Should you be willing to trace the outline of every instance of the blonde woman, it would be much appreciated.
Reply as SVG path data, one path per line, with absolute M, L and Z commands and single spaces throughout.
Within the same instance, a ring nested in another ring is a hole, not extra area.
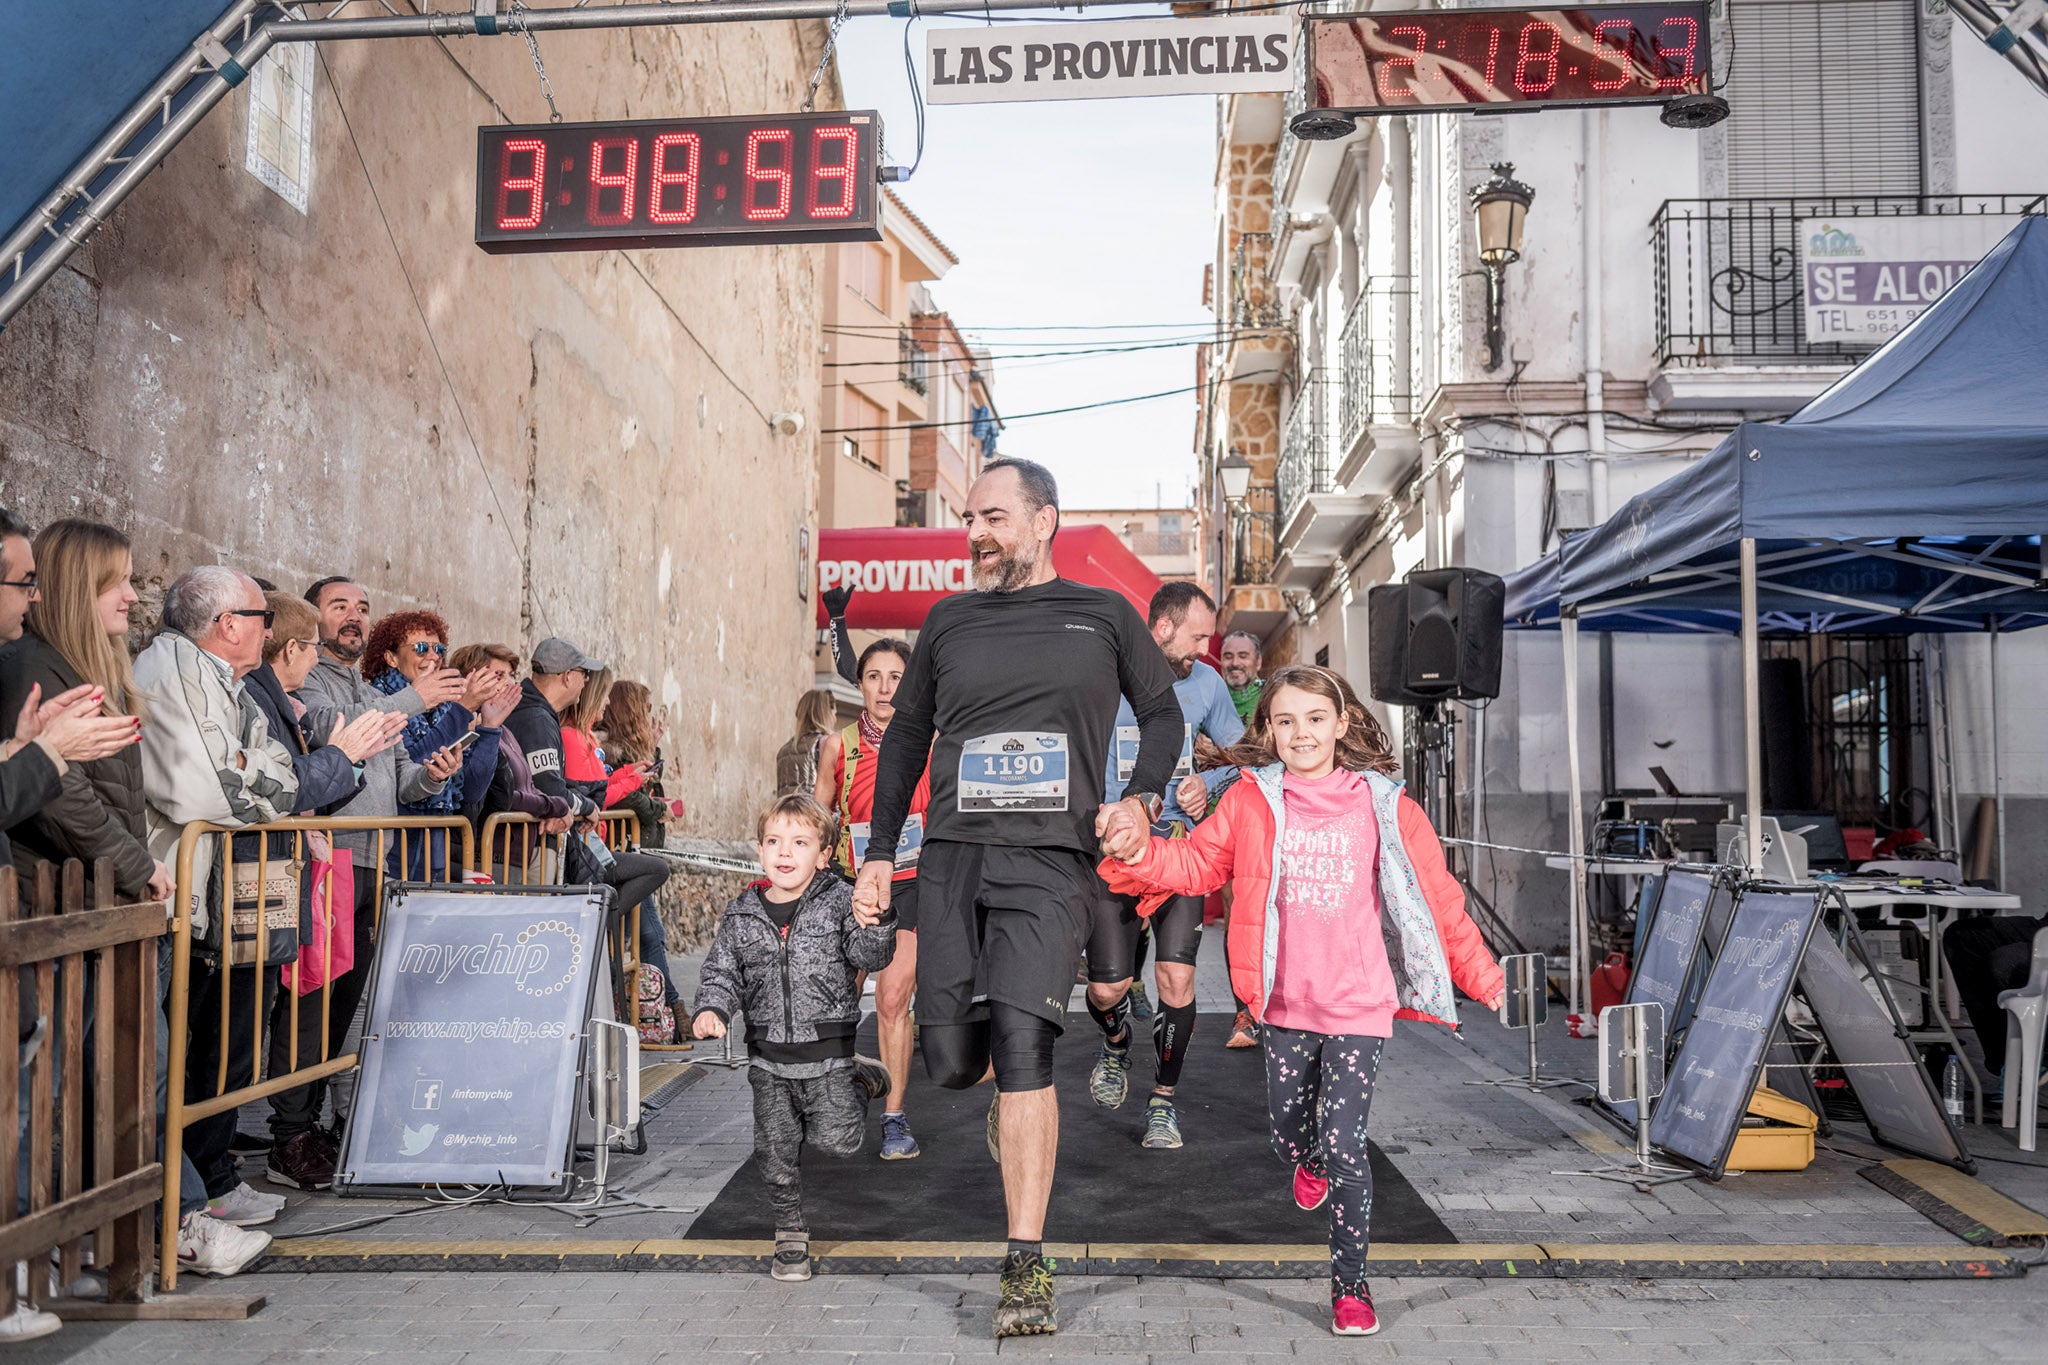
M 778 792 L 799 791 L 810 794 L 816 786 L 821 754 L 827 737 L 838 725 L 837 705 L 830 692 L 822 688 L 804 692 L 795 706 L 796 734 L 778 750 L 776 758 L 776 785 Z

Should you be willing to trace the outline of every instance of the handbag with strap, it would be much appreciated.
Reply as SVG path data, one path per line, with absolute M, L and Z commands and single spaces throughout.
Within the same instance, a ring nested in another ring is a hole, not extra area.
M 234 848 L 232 867 L 232 893 L 227 914 L 211 913 L 200 945 L 203 955 L 228 967 L 279 966 L 295 960 L 299 952 L 302 866 L 293 856 L 290 837 L 271 836 L 266 856 L 258 857 L 254 839 L 235 840 L 248 849 Z M 212 861 L 205 904 L 216 909 L 223 904 L 223 860 L 229 846 L 224 836 L 222 853 Z

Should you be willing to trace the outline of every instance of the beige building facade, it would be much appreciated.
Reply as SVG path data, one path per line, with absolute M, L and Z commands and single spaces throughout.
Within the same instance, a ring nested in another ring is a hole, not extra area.
M 1176 508 L 1076 508 L 1063 510 L 1063 522 L 1075 525 L 1097 523 L 1111 528 L 1131 551 L 1161 580 L 1189 580 L 1209 590 L 1212 586 L 1205 555 L 1206 537 L 1201 509 L 1191 506 Z

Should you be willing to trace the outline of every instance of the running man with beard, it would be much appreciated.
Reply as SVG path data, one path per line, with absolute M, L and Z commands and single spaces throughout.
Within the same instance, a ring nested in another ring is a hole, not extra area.
M 853 897 L 856 910 L 888 909 L 899 835 L 929 752 L 930 796 L 920 868 L 918 1011 L 926 1071 L 938 1085 L 962 1090 L 994 1077 L 987 1138 L 1002 1171 L 1010 1237 L 993 1324 L 996 1337 L 1048 1333 L 1058 1328 L 1052 1276 L 1041 1246 L 1058 1144 L 1058 1108 L 1051 1067 L 1099 888 L 1095 865 L 1100 835 L 1115 808 L 1140 829 L 1157 818 L 1183 734 L 1173 674 L 1134 608 L 1119 594 L 1057 578 L 1049 549 L 1059 521 L 1056 484 L 1048 470 L 1030 460 L 991 460 L 969 491 L 966 516 L 974 591 L 945 599 L 930 612 L 894 700 L 895 710 L 878 757 L 868 845 Z M 1102 782 L 1120 696 L 1131 697 L 1140 738 L 1125 798 L 1114 808 L 1102 804 Z
M 1173 686 L 1184 720 L 1178 762 L 1163 810 L 1151 833 L 1181 839 L 1208 810 L 1211 797 L 1236 776 L 1236 768 L 1218 766 L 1198 775 L 1194 772 L 1194 742 L 1199 735 L 1225 749 L 1237 743 L 1245 731 L 1222 676 L 1199 658 L 1216 629 L 1214 601 L 1194 583 L 1173 580 L 1157 590 L 1147 609 L 1149 631 L 1178 680 Z M 1146 1107 L 1145 1149 L 1168 1150 L 1182 1147 L 1178 1113 L 1173 1098 L 1195 1022 L 1194 976 L 1204 917 L 1204 897 L 1179 895 L 1168 898 L 1149 918 L 1159 1005 L 1152 1028 L 1157 1064 L 1155 1087 Z M 1088 949 L 1088 1011 L 1104 1035 L 1099 1056 L 1090 1078 L 1090 1096 L 1098 1106 L 1121 1107 L 1128 1093 L 1128 1063 L 1133 1038 L 1131 989 L 1141 966 L 1140 939 L 1149 922 L 1138 913 L 1139 897 L 1118 895 L 1098 885 Z M 1115 748 L 1105 780 L 1106 796 L 1119 798 L 1134 762 L 1139 731 L 1128 699 L 1120 707 Z

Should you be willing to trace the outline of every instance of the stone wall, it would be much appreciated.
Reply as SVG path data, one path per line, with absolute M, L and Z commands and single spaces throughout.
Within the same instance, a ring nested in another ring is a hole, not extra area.
M 448 618 L 456 642 L 499 639 L 523 650 L 548 634 L 565 634 L 649 685 L 668 713 L 667 753 L 688 776 L 686 834 L 748 833 L 796 692 L 809 684 L 809 623 L 799 593 L 799 529 L 815 520 L 811 443 L 773 434 L 769 414 L 794 409 L 816 430 L 822 248 L 790 246 L 491 257 L 472 244 L 476 126 L 547 118 L 524 43 L 512 39 L 328 43 L 314 65 L 310 205 L 303 215 L 244 170 L 249 95 L 227 98 L 0 337 L 0 500 L 39 523 L 70 514 L 111 521 L 135 538 L 137 576 L 148 600 L 186 566 L 223 561 L 293 589 L 332 572 L 360 578 L 377 612 L 428 605 Z M 824 25 L 776 23 L 544 35 L 540 43 L 566 119 L 750 112 L 800 104 Z

